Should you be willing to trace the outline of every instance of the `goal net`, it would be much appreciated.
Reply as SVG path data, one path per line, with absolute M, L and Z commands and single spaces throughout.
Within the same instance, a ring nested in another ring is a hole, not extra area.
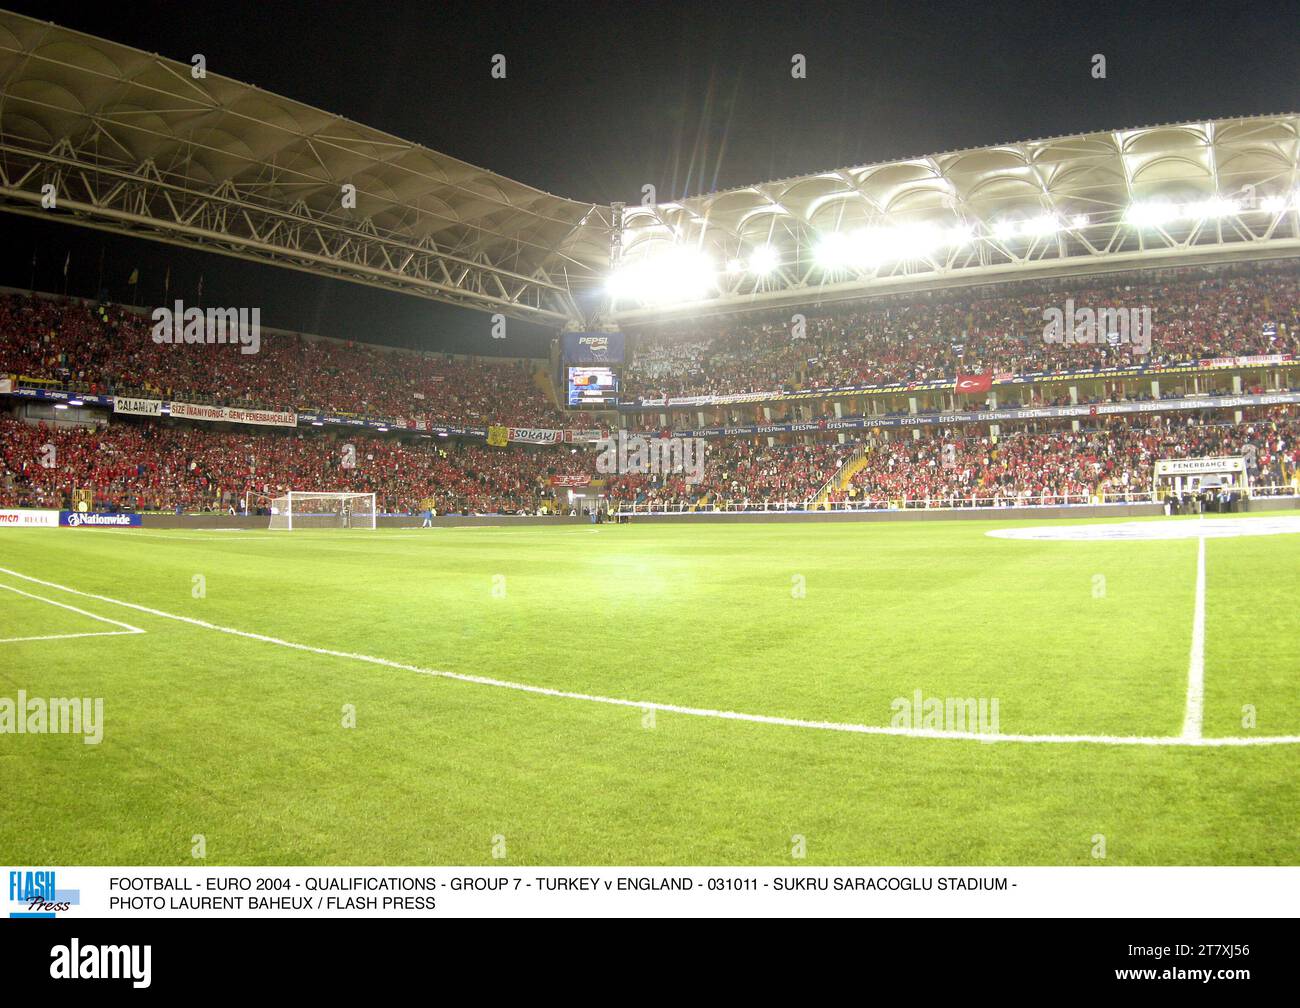
M 272 499 L 269 529 L 338 528 L 353 528 L 374 529 L 376 525 L 375 494 L 369 493 L 290 491 L 285 495 Z

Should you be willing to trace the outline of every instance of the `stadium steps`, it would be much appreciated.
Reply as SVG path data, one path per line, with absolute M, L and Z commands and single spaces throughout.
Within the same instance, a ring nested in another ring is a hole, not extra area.
M 868 446 L 863 446 L 847 459 L 835 472 L 818 493 L 814 501 L 814 506 L 825 504 L 831 492 L 846 490 L 854 476 L 867 467 L 870 457 L 870 450 Z
M 557 390 L 546 367 L 540 365 L 533 370 L 533 381 L 554 408 L 563 409 L 560 403 Z

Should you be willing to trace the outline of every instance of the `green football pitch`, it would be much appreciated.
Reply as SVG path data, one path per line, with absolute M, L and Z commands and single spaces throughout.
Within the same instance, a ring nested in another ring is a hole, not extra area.
M 990 529 L 1046 525 L 1043 521 L 860 522 L 486 527 L 363 531 L 4 530 L 0 536 L 0 698 L 102 698 L 104 735 L 96 745 L 70 734 L 0 734 L 6 814 L 0 817 L 0 862 L 23 864 L 192 864 L 197 844 L 210 864 L 697 864 L 1300 864 L 1300 534 L 1120 541 L 1046 541 L 991 538 Z M 995 715 L 992 724 L 951 724 L 966 700 Z

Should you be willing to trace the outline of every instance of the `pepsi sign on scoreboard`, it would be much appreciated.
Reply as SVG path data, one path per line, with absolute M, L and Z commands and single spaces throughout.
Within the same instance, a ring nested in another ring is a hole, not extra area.
M 624 360 L 624 334 L 617 332 L 567 332 L 562 335 L 563 360 L 567 364 L 622 364 Z

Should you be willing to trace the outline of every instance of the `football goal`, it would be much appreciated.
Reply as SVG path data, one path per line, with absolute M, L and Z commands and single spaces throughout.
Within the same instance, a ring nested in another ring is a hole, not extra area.
M 374 529 L 376 525 L 375 495 L 371 493 L 290 491 L 285 495 L 272 499 L 269 529 L 340 528 Z

